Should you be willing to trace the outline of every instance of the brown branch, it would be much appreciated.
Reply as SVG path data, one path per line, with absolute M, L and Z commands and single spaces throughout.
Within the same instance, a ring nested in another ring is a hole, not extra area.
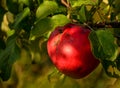
M 93 28 L 93 27 L 98 28 L 120 28 L 120 22 L 105 22 L 101 23 L 95 23 L 97 24 L 88 23 L 89 26 Z
M 70 3 L 66 0 L 61 0 L 61 3 L 67 7 L 68 8 L 70 8 Z

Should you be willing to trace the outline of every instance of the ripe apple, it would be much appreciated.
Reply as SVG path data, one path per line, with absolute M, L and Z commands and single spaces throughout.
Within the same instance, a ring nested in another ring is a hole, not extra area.
M 48 53 L 51 59 L 51 60 L 58 70 L 66 75 L 71 77 L 74 78 L 82 78 L 89 74 L 90 73 L 98 66 L 99 62 L 99 60 L 95 58 L 93 54 L 92 53 L 90 45 L 89 36 L 90 31 L 89 29 L 77 24 L 69 23 L 62 27 L 57 27 L 51 34 L 49 38 L 47 43 L 47 47 Z

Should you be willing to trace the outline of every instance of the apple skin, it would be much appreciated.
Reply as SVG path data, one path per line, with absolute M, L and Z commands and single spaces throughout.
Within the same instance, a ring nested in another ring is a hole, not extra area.
M 47 47 L 48 53 L 51 59 L 51 60 L 58 70 L 64 74 L 73 78 L 79 79 L 84 77 L 91 73 L 99 64 L 100 63 L 98 59 L 96 59 L 94 55 L 92 53 L 89 39 L 89 35 L 90 31 L 89 29 L 77 24 L 69 23 L 62 27 L 57 27 L 51 34 L 49 38 L 47 43 Z

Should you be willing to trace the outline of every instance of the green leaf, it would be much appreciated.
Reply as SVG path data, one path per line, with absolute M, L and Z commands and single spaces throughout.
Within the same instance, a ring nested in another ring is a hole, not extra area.
M 35 24 L 32 29 L 31 32 L 31 38 L 42 36 L 42 35 L 52 29 L 53 27 L 52 23 L 50 18 L 46 18 L 41 20 L 40 20 L 36 23 Z
M 83 5 L 97 5 L 98 4 L 98 0 L 73 0 L 75 1 L 71 0 L 72 4 L 72 7 L 75 7 Z
M 80 22 L 86 22 L 87 21 L 86 14 L 87 10 L 85 5 L 82 5 L 79 11 L 79 18 Z
M 115 61 L 116 61 L 117 68 L 120 72 L 120 53 L 119 55 Z
M 6 10 L 0 6 L 0 27 L 3 20 L 3 17 L 6 12 Z
M 30 0 L 19 0 L 17 1 L 21 4 L 24 4 L 28 6 L 29 6 Z
M 53 13 L 58 14 L 65 14 L 63 15 L 67 14 L 67 8 L 64 6 L 59 6 L 59 8 Z
M 4 49 L 6 46 L 5 47 L 5 43 L 1 38 L 0 41 L 0 48 L 1 52 L 3 48 Z
M 54 25 L 53 29 L 57 27 L 58 26 L 63 26 L 71 21 L 70 20 L 70 19 L 67 18 L 67 16 L 60 14 L 56 15 L 54 15 L 51 19 Z
M 111 32 L 107 30 L 99 30 L 97 31 L 93 31 L 91 32 L 89 37 L 91 42 L 92 50 L 95 56 L 100 59 L 103 60 L 108 60 L 113 61 L 117 58 L 118 54 L 118 47 L 116 43 L 115 44 L 115 39 L 112 33 L 113 32 Z
M 54 17 L 49 18 L 45 18 L 36 22 L 31 31 L 31 38 L 29 39 L 33 39 L 40 36 L 44 35 L 46 32 L 54 30 L 54 28 L 58 26 L 62 26 L 70 22 L 70 20 L 64 15 L 61 14 L 57 15 L 52 16 Z
M 18 13 L 19 3 L 18 5 L 18 0 L 6 0 L 6 4 L 8 8 L 8 10 L 14 14 L 17 14 Z
M 3 50 L 0 54 L 0 76 L 4 81 L 9 79 L 10 76 L 13 63 L 20 57 L 20 50 L 16 43 L 16 36 L 14 35 L 10 37 L 9 37 L 7 41 L 7 44 L 5 50 Z
M 37 9 L 36 13 L 36 17 L 40 19 L 43 19 L 49 15 L 54 13 L 58 8 L 58 6 L 56 2 L 54 1 L 45 1 L 41 4 L 40 5 Z
M 23 11 L 16 16 L 15 19 L 14 23 L 12 25 L 13 29 L 17 29 L 19 26 L 19 25 L 23 19 L 24 20 L 29 14 L 30 16 L 30 10 L 27 6 Z
M 32 8 L 34 4 L 33 5 L 33 0 L 6 0 L 6 3 L 8 10 L 9 11 L 14 14 L 16 15 L 17 14 L 25 8 L 26 6 Z
M 120 0 L 115 0 L 114 4 L 115 2 L 114 11 L 115 15 L 118 15 L 120 12 L 120 5 L 119 7 L 120 3 Z
M 103 67 L 105 71 L 108 76 L 117 78 L 120 77 L 120 73 L 119 69 L 118 69 L 115 61 L 103 60 L 102 63 Z
M 109 5 L 111 6 L 115 0 L 108 0 Z

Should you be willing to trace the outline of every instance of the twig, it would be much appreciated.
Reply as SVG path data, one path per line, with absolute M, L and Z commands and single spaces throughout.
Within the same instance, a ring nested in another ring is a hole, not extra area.
M 61 0 L 61 3 L 67 7 L 68 8 L 70 8 L 70 3 L 66 0 Z
M 93 28 L 93 27 L 96 28 L 120 28 L 120 22 L 101 22 L 103 23 L 99 23 L 91 24 L 93 23 L 88 23 L 89 26 Z
M 67 7 L 68 11 L 67 14 L 68 12 L 67 17 L 68 18 L 70 19 L 71 17 L 71 11 L 70 13 L 71 6 L 69 1 L 65 0 L 61 0 L 61 2 L 63 5 Z

